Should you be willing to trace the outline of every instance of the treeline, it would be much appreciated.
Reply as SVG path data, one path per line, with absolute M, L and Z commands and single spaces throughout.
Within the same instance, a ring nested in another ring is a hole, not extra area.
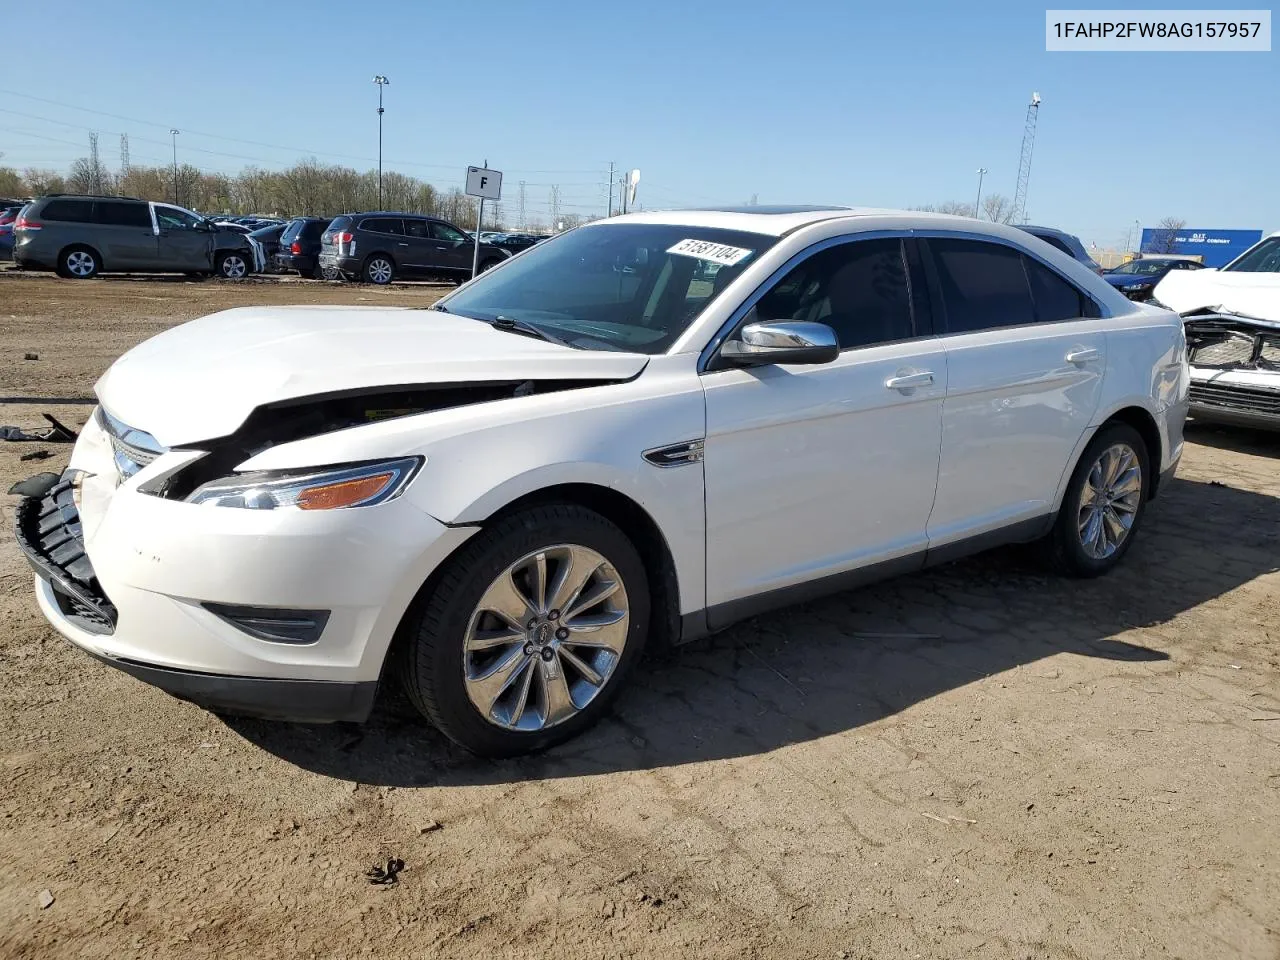
M 66 174 L 32 167 L 21 171 L 0 166 L 0 197 L 26 197 L 58 192 L 119 195 L 178 204 L 205 214 L 327 215 L 379 209 L 377 170 L 362 172 L 350 167 L 322 163 L 312 157 L 283 170 L 270 171 L 251 166 L 234 175 L 205 172 L 189 164 L 172 167 L 131 166 L 126 172 L 114 172 L 83 158 L 75 160 Z M 465 227 L 475 225 L 476 199 L 466 196 L 459 187 L 444 191 L 423 180 L 394 171 L 383 171 L 381 208 L 439 216 Z M 485 229 L 517 226 L 505 222 L 501 204 L 486 204 Z M 539 231 L 547 225 L 531 221 L 526 228 Z M 580 223 L 580 217 L 561 217 Z

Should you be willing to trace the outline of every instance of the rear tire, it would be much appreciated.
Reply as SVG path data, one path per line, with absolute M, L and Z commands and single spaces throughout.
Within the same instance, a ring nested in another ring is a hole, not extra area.
M 1104 424 L 1087 446 L 1073 472 L 1052 530 L 1043 543 L 1050 565 L 1065 575 L 1082 578 L 1092 578 L 1108 572 L 1119 563 L 1135 540 L 1149 497 L 1152 477 L 1149 453 L 1141 435 L 1127 423 Z
M 478 272 L 482 274 L 501 263 L 503 259 L 499 258 L 492 258 L 482 261 L 479 266 Z
M 650 596 L 644 565 L 634 545 L 614 523 L 594 512 L 574 504 L 549 504 L 516 512 L 479 532 L 448 561 L 428 593 L 418 599 L 404 622 L 397 667 L 404 688 L 414 706 L 450 739 L 476 754 L 494 757 L 519 755 L 544 749 L 581 733 L 603 716 L 641 654 L 649 626 Z M 491 604 L 515 596 L 512 617 L 497 617 Z M 530 609 L 525 598 L 538 595 L 537 570 L 543 581 L 541 613 Z M 509 681 L 498 687 L 483 684 L 501 673 Z M 600 599 L 583 607 L 580 601 L 592 596 Z
M 382 254 L 373 254 L 365 261 L 362 272 L 362 276 L 365 281 L 376 285 L 389 285 L 395 278 L 395 266 L 390 256 Z
M 101 260 L 96 251 L 86 246 L 74 246 L 66 249 L 59 255 L 58 270 L 59 275 L 71 279 L 90 279 L 97 276 L 101 268 Z

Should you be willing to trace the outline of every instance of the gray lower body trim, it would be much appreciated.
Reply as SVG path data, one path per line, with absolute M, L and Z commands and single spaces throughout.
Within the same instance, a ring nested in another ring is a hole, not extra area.
M 1228 425 L 1270 430 L 1280 430 L 1280 414 L 1205 404 L 1192 403 L 1189 407 L 1190 416 L 1200 422 L 1212 422 Z
M 751 616 L 921 570 L 926 567 L 949 562 L 1000 546 L 1037 540 L 1051 530 L 1056 514 L 1046 514 L 925 551 L 827 576 L 706 608 L 682 616 L 679 642 L 684 643 L 721 630 Z
M 172 669 L 129 660 L 101 656 L 90 651 L 84 651 L 98 660 L 177 697 L 211 710 L 237 715 L 304 723 L 363 722 L 371 712 L 378 686 L 378 681 L 352 682 L 302 680 L 230 676 Z

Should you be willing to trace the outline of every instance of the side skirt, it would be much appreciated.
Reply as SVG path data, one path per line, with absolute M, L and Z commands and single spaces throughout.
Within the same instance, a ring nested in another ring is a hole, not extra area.
M 932 549 L 846 571 L 698 610 L 682 616 L 679 643 L 683 644 L 722 630 L 740 621 L 759 614 L 863 586 L 959 559 L 1005 545 L 1035 541 L 1049 532 L 1054 522 L 1054 513 L 1019 522 Z

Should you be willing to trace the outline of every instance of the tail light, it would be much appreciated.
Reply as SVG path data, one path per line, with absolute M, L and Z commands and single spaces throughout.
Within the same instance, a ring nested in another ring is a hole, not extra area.
M 302 252 L 302 248 L 300 243 L 296 240 L 291 243 L 290 250 L 291 255 L 300 255 Z
M 39 223 L 29 220 L 25 216 L 20 216 L 14 223 L 14 230 L 38 230 L 42 229 L 43 225 Z
M 354 239 L 354 235 L 349 232 L 341 232 L 336 235 L 335 240 L 338 243 L 351 243 Z

